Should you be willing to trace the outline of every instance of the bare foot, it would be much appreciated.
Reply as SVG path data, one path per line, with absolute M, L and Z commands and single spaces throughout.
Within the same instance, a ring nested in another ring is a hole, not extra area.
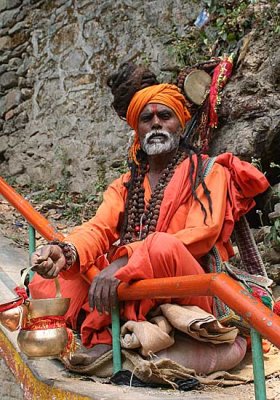
M 112 349 L 112 346 L 107 344 L 98 344 L 93 347 L 93 348 L 81 350 L 76 352 L 71 356 L 70 362 L 73 366 L 82 365 L 80 366 L 85 366 L 89 365 L 96 360 L 101 356 L 107 352 Z

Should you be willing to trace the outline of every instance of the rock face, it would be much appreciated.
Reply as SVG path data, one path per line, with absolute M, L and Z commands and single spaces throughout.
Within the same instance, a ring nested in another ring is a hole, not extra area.
M 0 80 L 1 96 L 0 104 L 2 123 L 0 142 L 0 174 L 14 176 L 18 183 L 43 182 L 49 183 L 69 179 L 69 190 L 94 192 L 96 185 L 107 183 L 119 174 L 119 169 L 126 155 L 129 129 L 116 115 L 110 106 L 112 99 L 106 80 L 108 74 L 122 62 L 132 59 L 150 64 L 157 74 L 170 79 L 171 73 L 162 70 L 172 70 L 175 64 L 175 56 L 170 57 L 167 44 L 172 30 L 182 31 L 186 23 L 196 18 L 199 11 L 199 4 L 191 5 L 183 1 L 159 0 L 145 2 L 138 0 L 132 2 L 119 0 L 112 2 L 82 0 L 75 2 L 70 0 L 42 1 L 23 0 L 10 2 L 0 1 L 1 36 L 0 43 L 2 67 Z
M 280 103 L 279 80 L 279 70 L 280 50 L 273 45 L 267 46 L 266 37 L 256 39 L 253 35 L 251 39 L 249 48 L 244 60 L 237 68 L 232 78 L 225 88 L 220 113 L 220 127 L 214 135 L 212 142 L 212 152 L 216 154 L 225 151 L 230 151 L 249 162 L 254 158 L 260 161 L 260 167 L 268 173 L 271 183 L 279 182 L 279 172 L 270 167 L 271 162 L 280 165 L 280 122 L 279 107 Z
M 201 9 L 201 4 L 196 1 L 192 2 L 165 0 L 117 0 L 113 2 L 98 0 L 93 2 L 88 0 L 18 0 L 8 1 L 0 0 L 0 129 L 0 175 L 13 176 L 17 183 L 23 184 L 36 183 L 44 185 L 67 180 L 69 189 L 78 192 L 95 192 L 96 188 L 109 182 L 118 175 L 127 151 L 129 129 L 115 114 L 110 106 L 112 98 L 106 83 L 107 75 L 122 62 L 130 60 L 149 64 L 160 78 L 169 80 L 174 77 L 176 63 L 175 54 L 169 51 L 173 33 L 183 37 L 186 26 L 194 21 Z M 248 52 L 226 88 L 221 116 L 221 127 L 214 133 L 212 153 L 228 150 L 246 159 L 260 158 L 264 168 L 268 170 L 271 161 L 279 163 L 279 101 L 279 62 L 280 54 L 276 44 L 267 46 L 265 37 L 252 37 Z

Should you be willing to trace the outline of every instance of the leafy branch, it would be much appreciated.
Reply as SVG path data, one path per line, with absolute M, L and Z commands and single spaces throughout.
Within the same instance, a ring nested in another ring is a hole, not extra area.
M 212 57 L 216 57 L 235 51 L 238 47 L 242 38 L 252 31 L 271 33 L 272 38 L 280 34 L 280 9 L 277 0 L 260 1 L 256 0 L 245 0 L 241 1 L 233 0 L 228 0 L 221 2 L 217 0 L 204 0 L 204 10 L 200 13 L 206 16 L 204 25 L 197 26 L 196 21 L 186 26 L 184 35 L 180 36 L 174 30 L 171 35 L 171 52 L 175 53 L 178 63 L 182 66 L 191 65 L 208 60 Z

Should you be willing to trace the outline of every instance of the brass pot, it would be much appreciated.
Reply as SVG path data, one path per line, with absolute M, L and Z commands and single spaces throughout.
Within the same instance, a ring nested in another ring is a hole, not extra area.
M 61 328 L 56 328 L 41 330 L 35 330 L 31 331 L 25 330 L 21 330 L 18 335 L 17 341 L 20 349 L 23 353 L 29 357 L 54 357 L 58 356 L 64 350 L 67 343 L 68 339 L 66 328 L 60 327 Z
M 10 331 L 15 331 L 20 328 L 22 324 L 24 324 L 28 313 L 27 308 L 23 303 L 22 305 L 16 306 L 18 307 L 11 308 L 0 313 L 0 323 L 6 328 Z
M 68 341 L 68 336 L 66 327 L 43 329 L 36 329 L 36 322 L 34 326 L 31 319 L 40 318 L 56 316 L 64 316 L 68 309 L 70 304 L 70 298 L 62 298 L 61 295 L 59 282 L 56 277 L 54 281 L 56 288 L 56 298 L 38 299 L 29 299 L 25 300 L 25 305 L 27 309 L 27 325 L 23 324 L 23 327 L 27 328 L 30 322 L 32 329 L 31 330 L 25 329 L 20 330 L 17 339 L 20 350 L 29 357 L 55 357 L 60 355 L 60 353 L 64 351 Z M 30 268 L 24 271 L 22 277 L 23 283 L 27 273 L 29 272 Z
M 70 298 L 61 298 L 55 297 L 57 298 L 39 299 L 31 299 L 26 301 L 25 303 L 28 309 L 28 318 L 36 318 L 46 316 L 64 316 L 67 311 L 69 307 L 70 302 Z

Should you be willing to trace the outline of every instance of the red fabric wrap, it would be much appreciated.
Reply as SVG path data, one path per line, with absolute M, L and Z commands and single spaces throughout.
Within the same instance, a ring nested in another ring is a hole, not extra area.
M 23 300 L 26 300 L 28 297 L 26 290 L 24 287 L 18 287 L 14 288 L 14 293 L 15 291 L 18 295 L 19 296 L 23 298 Z
M 275 303 L 273 308 L 273 312 L 278 315 L 280 316 L 280 299 L 276 302 Z
M 34 318 L 27 320 L 25 324 L 21 329 L 27 331 L 45 330 L 58 328 L 62 327 L 66 329 L 67 335 L 67 343 L 60 356 L 64 356 L 71 352 L 75 351 L 76 347 L 75 339 L 72 330 L 66 327 L 66 322 L 64 316 L 46 316 Z
M 218 121 L 217 108 L 221 101 L 221 92 L 231 75 L 233 66 L 233 61 L 232 56 L 226 56 L 217 66 L 214 70 L 209 96 L 209 100 L 210 105 L 209 112 L 209 126 L 213 128 L 217 127 Z
M 40 317 L 34 318 L 27 320 L 25 324 L 22 328 L 23 330 L 27 330 L 31 331 L 36 330 L 42 330 L 58 328 L 67 326 L 66 325 L 65 318 L 62 316 L 43 316 L 45 317 Z
M 0 312 L 3 312 L 13 308 L 15 308 L 23 304 L 24 301 L 23 298 L 18 298 L 10 302 L 6 303 L 0 305 Z

